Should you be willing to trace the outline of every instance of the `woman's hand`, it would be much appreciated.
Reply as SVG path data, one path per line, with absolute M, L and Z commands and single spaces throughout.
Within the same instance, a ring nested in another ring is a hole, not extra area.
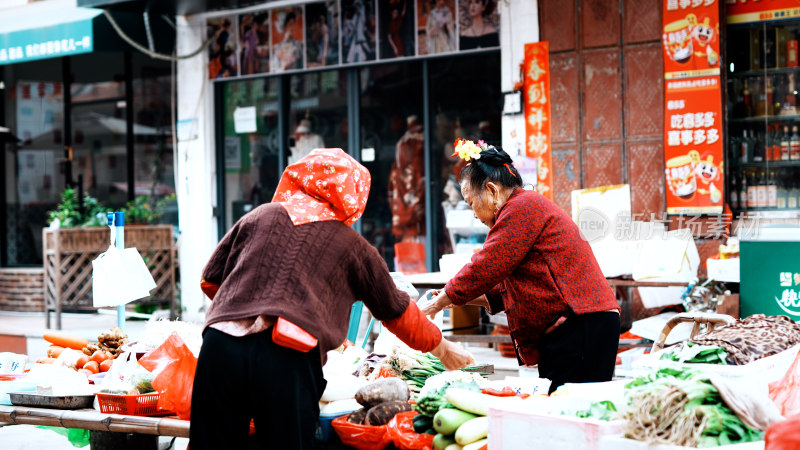
M 451 308 L 453 305 L 443 288 L 442 290 L 433 290 L 426 292 L 425 296 L 429 295 L 433 298 L 425 303 L 418 305 L 423 313 L 433 318 L 437 313 L 446 308 Z
M 442 338 L 440 344 L 430 353 L 440 359 L 440 360 L 447 370 L 457 370 L 465 367 L 471 364 L 475 364 L 475 360 L 471 353 L 461 346 Z

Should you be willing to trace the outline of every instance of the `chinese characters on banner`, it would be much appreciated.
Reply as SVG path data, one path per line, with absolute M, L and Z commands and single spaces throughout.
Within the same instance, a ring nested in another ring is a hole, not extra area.
M 736 24 L 788 19 L 800 17 L 800 4 L 795 0 L 726 0 L 726 15 L 728 24 Z
M 553 191 L 551 143 L 550 105 L 549 54 L 549 42 L 525 43 L 524 58 L 524 85 L 523 89 L 525 126 L 526 132 L 526 155 L 537 160 L 538 176 L 538 184 L 535 190 L 550 199 L 553 199 Z
M 792 316 L 800 316 L 800 287 L 800 273 L 785 272 L 781 272 L 779 276 L 780 280 L 780 298 L 775 295 L 775 301 L 782 310 Z
M 663 33 L 665 72 L 665 130 L 664 143 L 667 214 L 695 214 L 722 213 L 724 183 L 723 174 L 722 103 L 719 70 L 719 5 L 716 0 L 664 0 Z

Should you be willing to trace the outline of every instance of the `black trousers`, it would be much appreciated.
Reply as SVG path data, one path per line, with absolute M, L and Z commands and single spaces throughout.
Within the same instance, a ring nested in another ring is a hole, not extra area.
M 540 357 L 538 369 L 540 377 L 552 380 L 550 393 L 565 383 L 602 382 L 611 380 L 613 376 L 620 333 L 620 316 L 615 312 L 597 312 L 579 315 L 572 315 L 556 329 L 542 338 L 539 347 Z
M 318 403 L 326 384 L 323 375 L 318 349 L 304 353 L 276 345 L 271 338 L 272 329 L 253 335 L 234 337 L 209 327 L 205 333 L 198 361 L 193 388 L 190 430 L 190 450 L 211 449 L 248 449 L 248 436 L 250 420 L 254 418 L 258 445 L 262 449 L 311 449 L 318 422 L 319 410 Z

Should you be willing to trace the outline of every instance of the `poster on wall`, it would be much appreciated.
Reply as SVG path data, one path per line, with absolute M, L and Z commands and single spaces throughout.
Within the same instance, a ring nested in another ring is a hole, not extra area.
M 415 11 L 414 6 L 414 0 L 380 0 L 378 6 L 379 26 L 378 24 L 380 46 L 379 53 L 380 59 L 388 59 L 415 55 L 414 24 Z
M 339 15 L 338 4 L 336 0 L 323 3 L 306 4 L 306 59 L 308 68 L 336 65 L 340 63 Z
M 721 83 L 719 73 L 719 40 L 717 36 L 719 25 L 719 5 L 716 0 L 705 0 L 701 2 L 680 2 L 673 0 L 665 0 L 663 14 L 663 41 L 665 79 L 664 136 L 665 176 L 667 214 L 719 214 L 723 212 L 724 180 L 723 176 L 722 107 Z
M 284 8 L 272 10 L 271 15 L 271 60 L 270 64 L 272 72 L 279 72 L 304 68 L 304 47 L 303 43 L 304 27 L 303 6 L 293 6 Z
M 719 15 L 719 5 L 717 0 L 688 1 L 664 0 L 663 23 L 664 63 L 665 79 L 673 79 L 700 76 L 718 75 L 720 66 Z
M 455 0 L 418 0 L 417 7 L 417 31 L 418 55 L 422 56 L 457 51 L 456 11 Z
M 237 50 L 236 16 L 225 17 L 209 18 L 207 21 L 207 38 L 212 40 L 209 46 L 209 79 L 215 79 L 226 78 L 238 75 Z
M 726 3 L 726 19 L 728 24 L 735 24 L 750 23 L 766 21 L 791 19 L 800 17 L 800 3 L 796 0 L 728 0 Z
M 497 4 L 496 0 L 458 0 L 459 4 L 459 50 L 467 50 L 481 48 L 499 47 L 499 35 L 500 19 L 497 10 Z
M 269 72 L 269 64 L 270 48 L 269 41 L 270 11 L 261 11 L 247 14 L 244 14 L 239 17 L 239 40 L 241 47 L 240 69 L 241 75 L 249 75 Z
M 667 214 L 688 214 L 721 213 L 723 209 L 723 146 L 722 137 L 721 93 L 718 76 L 675 80 L 667 80 L 665 92 L 666 105 L 665 116 L 665 171 L 667 191 Z
M 529 43 L 524 45 L 524 79 L 523 83 L 524 99 L 523 113 L 525 118 L 526 136 L 526 156 L 536 160 L 535 168 L 538 174 L 538 182 L 535 190 L 552 200 L 553 192 L 551 141 L 551 112 L 549 99 L 550 95 L 549 68 L 549 42 L 543 41 L 535 43 Z
M 341 0 L 342 63 L 356 63 L 375 60 L 376 56 L 375 0 Z

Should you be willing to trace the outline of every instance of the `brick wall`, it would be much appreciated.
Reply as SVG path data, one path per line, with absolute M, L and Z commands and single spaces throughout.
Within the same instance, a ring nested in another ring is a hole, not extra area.
M 43 268 L 0 268 L 0 310 L 13 311 L 44 311 L 44 301 L 43 297 L 44 289 L 44 272 Z

